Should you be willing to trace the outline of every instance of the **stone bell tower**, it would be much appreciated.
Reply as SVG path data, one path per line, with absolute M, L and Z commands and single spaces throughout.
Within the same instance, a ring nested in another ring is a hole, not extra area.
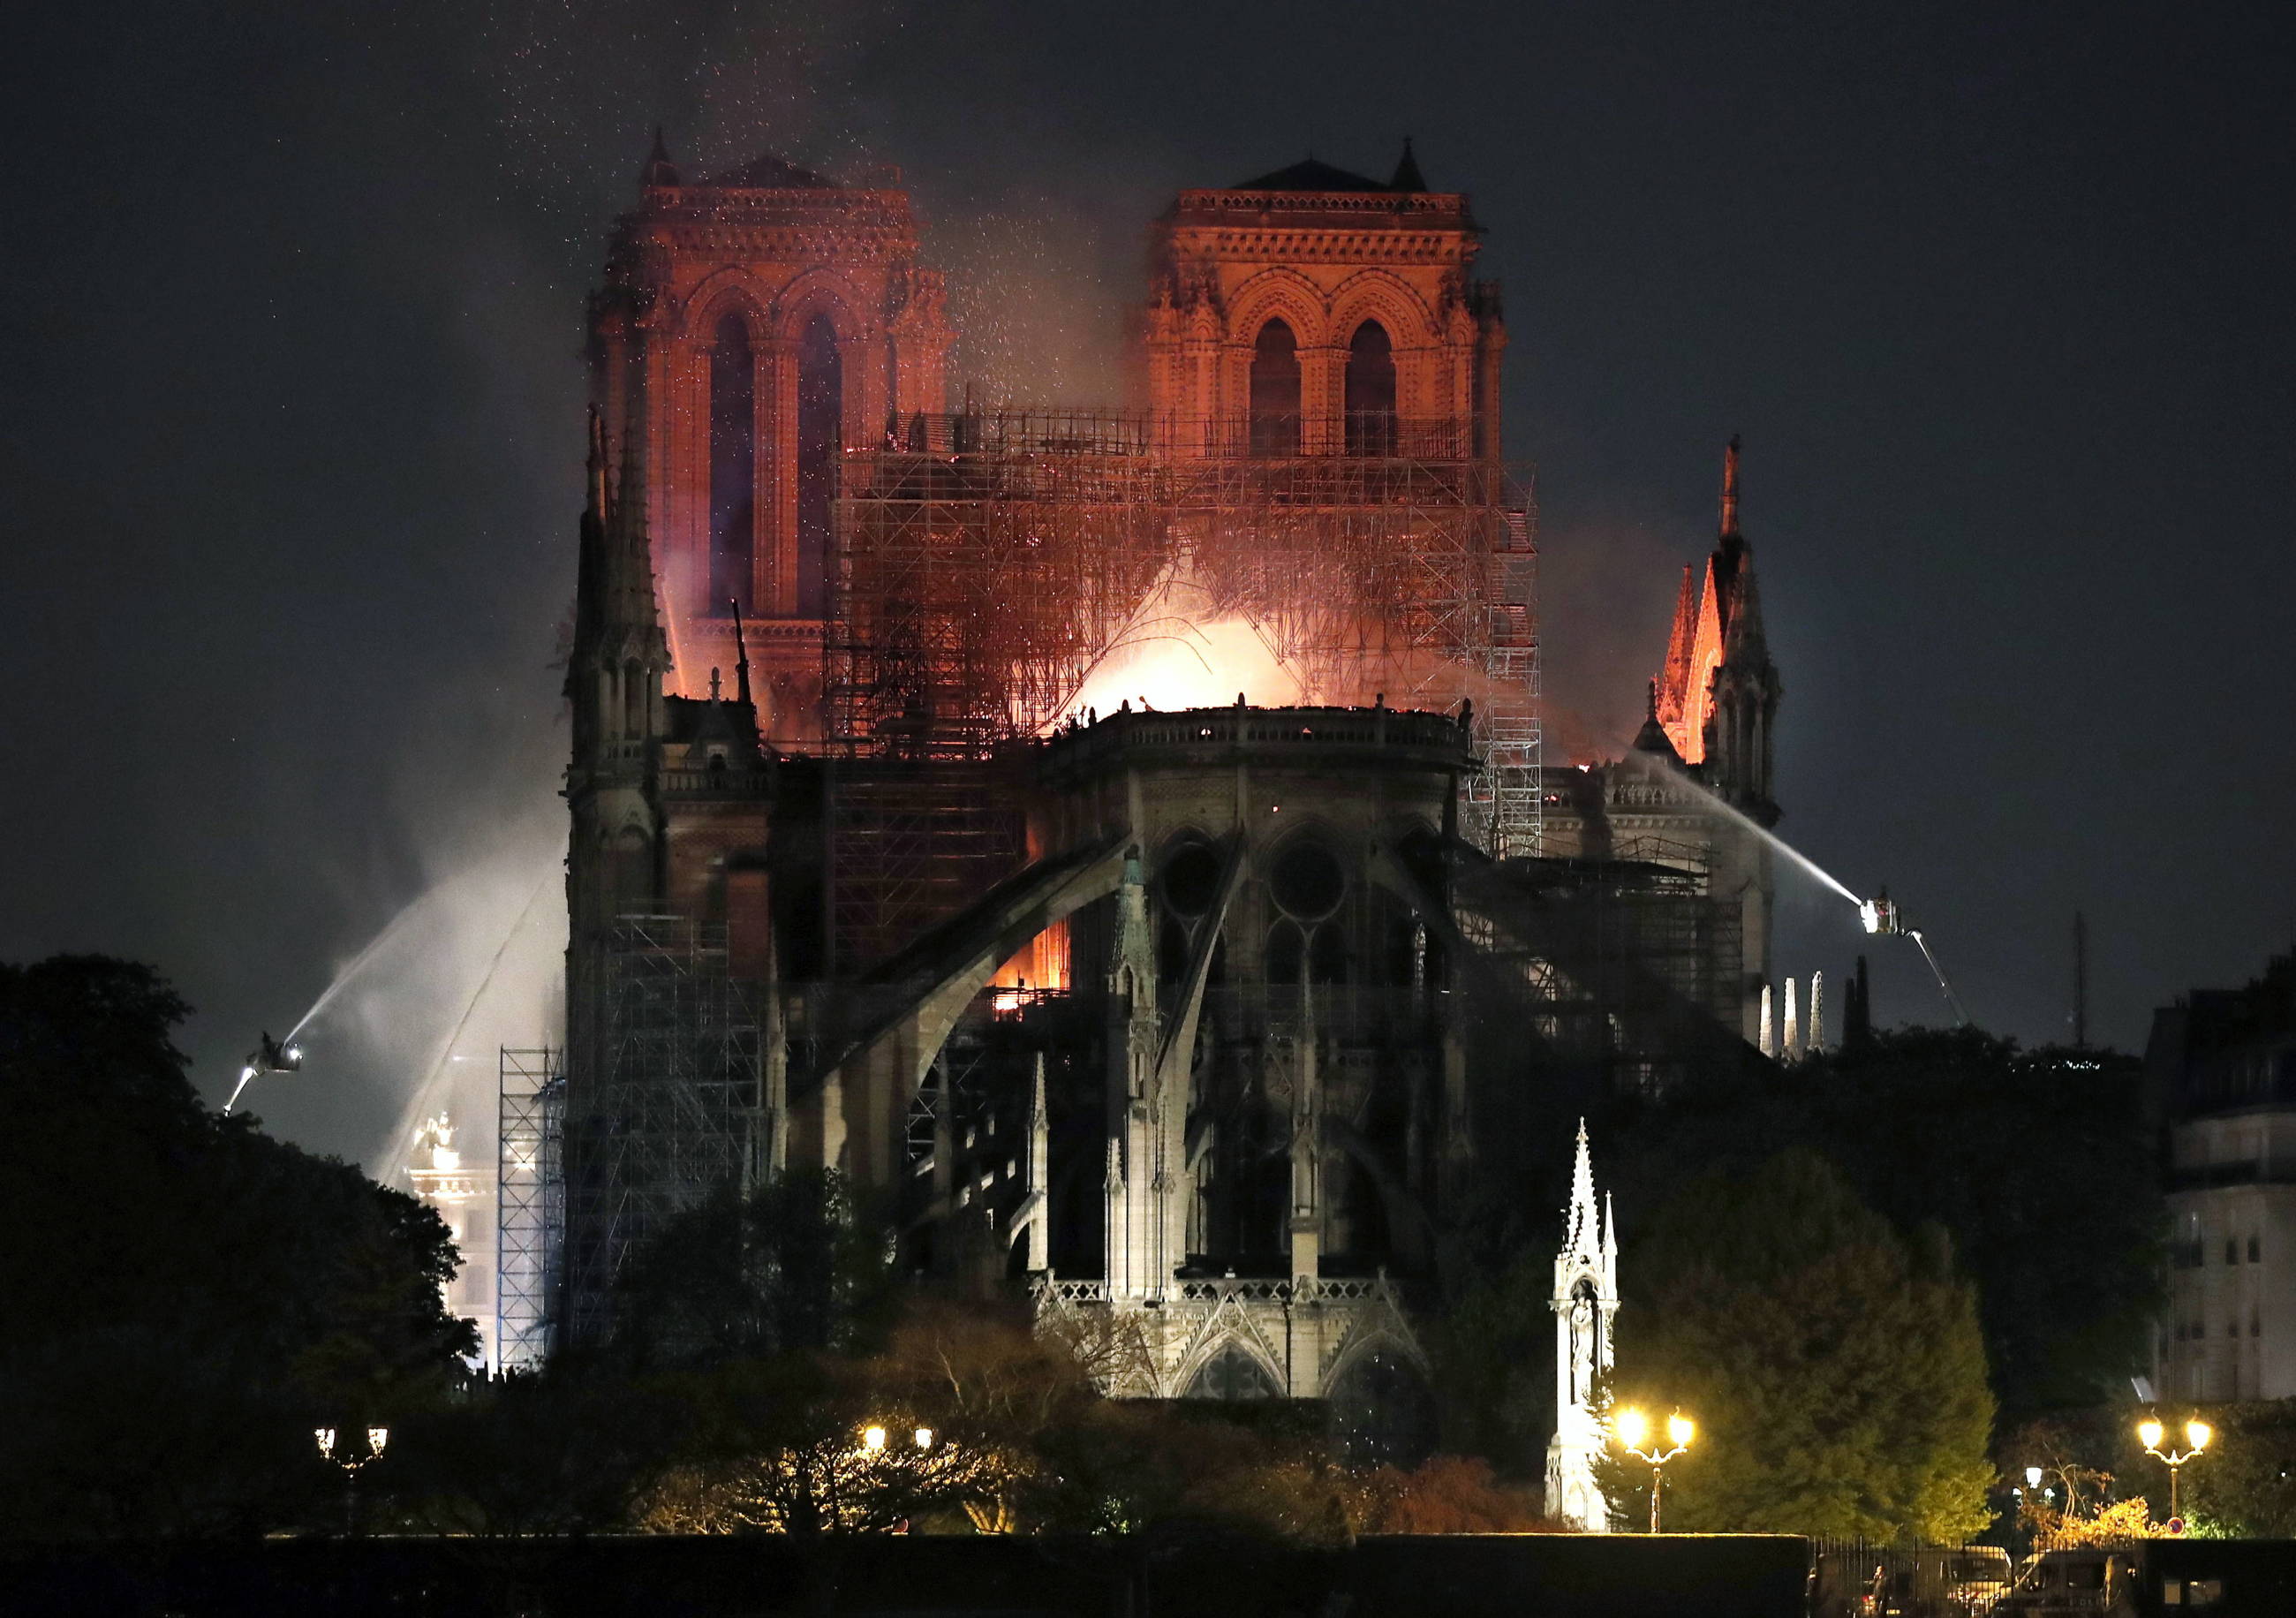
M 1556 1318 L 1556 1427 L 1547 1452 L 1546 1513 L 1590 1532 L 1609 1528 L 1608 1507 L 1595 1481 L 1593 1464 L 1605 1441 L 1595 1404 L 1595 1383 L 1613 1363 L 1612 1324 L 1618 1306 L 1615 1234 L 1606 1198 L 1598 1220 L 1587 1136 L 1582 1120 L 1578 1135 L 1572 1194 L 1562 1245 L 1556 1258 L 1552 1306 Z
M 674 667 L 669 694 L 706 698 L 709 669 L 735 665 L 734 612 L 747 619 L 766 733 L 776 740 L 804 740 L 814 724 L 831 561 L 833 505 L 844 449 L 906 440 L 945 408 L 944 364 L 950 343 L 940 273 L 918 264 L 916 227 L 897 170 L 878 169 L 850 186 L 769 155 L 709 177 L 686 177 L 658 136 L 641 177 L 640 204 L 619 221 L 588 322 L 593 396 L 615 444 L 639 421 L 643 486 Z
M 1393 177 L 1385 183 L 1311 159 L 1228 188 L 1185 190 L 1155 228 L 1152 301 L 1145 331 L 1150 398 L 1160 447 L 1178 455 L 1411 456 L 1448 461 L 1496 458 L 1499 451 L 1498 369 L 1505 340 L 1497 285 L 1472 276 L 1480 235 L 1465 195 L 1431 189 L 1407 143 Z

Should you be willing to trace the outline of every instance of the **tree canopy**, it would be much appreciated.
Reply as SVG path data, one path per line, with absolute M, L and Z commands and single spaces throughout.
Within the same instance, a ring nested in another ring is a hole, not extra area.
M 1963 1272 L 1975 1285 L 1991 1377 L 2005 1425 L 2129 1394 L 2129 1377 L 2148 1368 L 2152 1325 L 2161 1302 L 2165 1216 L 2151 1136 L 2143 1122 L 2140 1064 L 2118 1053 L 2057 1048 L 2031 1052 L 1976 1030 L 1910 1030 L 1884 1034 L 1782 1070 L 1690 1089 L 1623 1118 L 1608 1152 L 1622 1224 L 1629 1228 L 1685 1177 L 1719 1162 L 1750 1166 L 1792 1145 L 1811 1148 L 1834 1163 L 1866 1202 L 1906 1232 L 1933 1222 L 1950 1235 Z M 2067 1243 L 2078 1241 L 2081 1261 L 2066 1263 Z
M 0 1094 L 11 1127 L 0 1135 L 0 1293 L 18 1304 L 0 1341 L 0 1398 L 12 1412 L 10 1440 L 0 1450 L 0 1515 L 28 1536 L 211 1532 L 276 1522 L 331 1482 L 310 1450 L 310 1427 L 386 1421 L 454 1385 L 477 1339 L 470 1324 L 446 1315 L 439 1289 L 459 1262 L 443 1222 L 414 1198 L 263 1135 L 250 1117 L 222 1118 L 205 1109 L 171 1040 L 188 1007 L 150 967 L 98 957 L 59 957 L 28 965 L 0 965 Z
M 1723 1169 L 1692 1179 L 1660 1208 L 1626 1253 L 1613 1404 L 1644 1406 L 1659 1422 L 1677 1409 L 1700 1424 L 1691 1451 L 1668 1466 L 1666 1520 L 1679 1529 L 1959 1540 L 1987 1523 L 1988 1442 L 1993 1411 L 1972 1290 L 1953 1273 L 1949 1240 L 1933 1226 L 1908 1240 L 1857 1197 L 1840 1171 L 1813 1151 L 1792 1148 L 1751 1170 Z M 1602 1480 L 1617 1515 L 1630 1523 L 1646 1509 L 1648 1469 L 1614 1452 Z

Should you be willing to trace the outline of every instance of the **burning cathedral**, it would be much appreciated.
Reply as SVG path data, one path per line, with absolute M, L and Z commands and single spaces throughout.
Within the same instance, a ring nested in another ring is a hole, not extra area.
M 830 1165 L 898 1208 L 901 1259 L 928 1285 L 1128 1322 L 1144 1348 L 1116 1394 L 1326 1400 L 1351 1455 L 1406 1458 L 1432 1438 L 1420 1322 L 1444 1294 L 1445 1236 L 1472 1207 L 1510 1196 L 1591 1096 L 1752 1060 L 1768 982 L 1770 893 L 1771 740 L 1779 702 L 1729 456 L 1713 554 L 1688 575 L 1644 725 L 1611 760 L 1541 770 L 1534 505 L 1501 453 L 1502 299 L 1474 270 L 1481 231 L 1464 195 L 1430 185 L 1409 150 L 1385 181 L 1308 160 L 1232 186 L 1183 191 L 1152 226 L 1139 399 L 1127 408 L 952 409 L 951 327 L 897 173 L 834 180 L 769 156 L 705 178 L 657 144 L 588 308 L 593 406 L 570 666 L 568 1018 L 563 1051 L 504 1054 L 500 1169 L 499 1337 L 508 1364 L 614 1331 L 617 1275 L 636 1242 L 714 1189 Z

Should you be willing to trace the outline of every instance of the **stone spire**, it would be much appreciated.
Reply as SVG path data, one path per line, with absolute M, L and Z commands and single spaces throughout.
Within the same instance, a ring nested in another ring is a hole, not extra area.
M 747 653 L 743 624 L 738 602 L 728 602 L 733 613 L 736 653 L 736 702 L 745 705 L 751 705 L 750 666 Z
M 1711 681 L 1712 710 L 1708 724 L 1709 784 L 1767 825 L 1774 822 L 1777 813 L 1772 795 L 1773 732 L 1783 686 L 1767 650 L 1751 549 L 1739 529 L 1739 441 L 1734 436 L 1727 450 L 1721 504 L 1721 534 L 1708 567 L 1719 611 L 1720 653 Z
M 1699 629 L 1700 599 L 1693 564 L 1685 563 L 1664 663 L 1659 678 L 1653 712 L 1661 724 L 1672 728 L 1685 726 L 1687 718 L 1697 713 L 1701 694 L 1691 691 L 1694 648 Z
M 1816 1055 L 1824 1052 L 1825 1042 L 1824 1011 L 1824 976 L 1822 971 L 1814 971 L 1810 976 L 1806 1039 L 1806 1047 L 1810 1054 Z
M 1551 1306 L 1556 1318 L 1556 1427 L 1547 1452 L 1546 1512 L 1585 1530 L 1601 1531 L 1608 1527 L 1608 1508 L 1594 1476 L 1594 1462 L 1605 1442 L 1594 1404 L 1595 1384 L 1613 1364 L 1613 1322 L 1619 1302 L 1614 1218 L 1608 1195 L 1596 1205 L 1588 1137 L 1581 1119 L 1577 1142 L 1571 1201 L 1566 1214 L 1566 1231 L 1556 1261 Z
M 602 417 L 594 407 L 589 420 L 586 506 L 581 518 L 575 628 L 565 690 L 575 703 L 577 767 L 636 767 L 643 762 L 628 747 L 660 736 L 662 728 L 661 681 L 671 663 L 657 598 L 644 508 L 644 477 L 637 446 L 643 431 L 636 412 L 626 438 L 623 472 L 618 483 L 609 484 L 606 470 L 607 448 Z
M 1049 1122 L 1044 1054 L 1040 1049 L 1034 1055 L 1029 1115 L 1028 1121 L 1027 1189 L 1032 1197 L 1045 1197 L 1049 1195 Z M 1030 1229 L 1028 1268 L 1033 1272 L 1047 1269 L 1048 1211 Z
M 682 176 L 668 152 L 663 125 L 657 123 L 654 127 L 652 149 L 641 172 L 641 185 L 652 187 L 676 187 L 682 184 Z
M 1583 1117 L 1578 1124 L 1570 1202 L 1566 1211 L 1566 1227 L 1562 1251 L 1566 1256 L 1586 1259 L 1599 1258 L 1600 1234 L 1593 1181 L 1590 1145 Z
M 1156 968 L 1141 858 L 1136 849 L 1128 852 L 1117 898 L 1117 923 L 1107 970 L 1106 1110 L 1110 1158 L 1106 1276 L 1111 1297 L 1160 1296 L 1183 1256 L 1171 1252 L 1170 1200 L 1175 1180 L 1164 1152 L 1163 1106 L 1157 1066 L 1160 1026 L 1157 1006 Z

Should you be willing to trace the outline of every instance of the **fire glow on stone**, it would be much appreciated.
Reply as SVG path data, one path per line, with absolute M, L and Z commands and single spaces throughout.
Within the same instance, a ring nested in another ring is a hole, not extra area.
M 1252 706 L 1289 706 L 1307 700 L 1300 680 L 1282 664 L 1257 630 L 1240 616 L 1200 622 L 1180 618 L 1159 619 L 1142 624 L 1131 638 L 1099 660 L 1060 716 L 1061 720 L 1092 710 L 1103 717 L 1125 704 L 1162 711 L 1231 705 L 1240 694 Z

